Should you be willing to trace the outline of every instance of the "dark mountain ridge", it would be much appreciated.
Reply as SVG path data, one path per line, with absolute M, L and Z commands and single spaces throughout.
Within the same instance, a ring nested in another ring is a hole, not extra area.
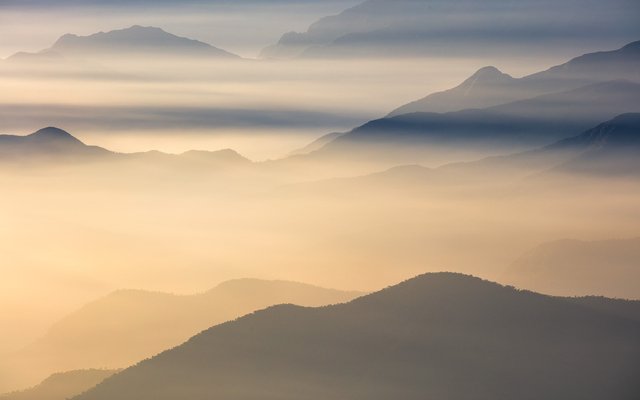
M 424 275 L 342 305 L 311 309 L 287 305 L 273 307 L 207 330 L 186 343 L 115 375 L 76 399 L 80 400 L 123 399 L 206 399 L 215 397 L 229 399 L 324 399 L 329 398 L 374 399 L 404 398 L 495 399 L 528 398 L 599 399 L 603 398 L 634 399 L 638 391 L 637 374 L 640 367 L 640 321 L 567 300 L 521 291 L 460 274 L 441 273 Z
M 483 154 L 506 153 L 540 146 L 579 134 L 599 123 L 623 113 L 637 112 L 640 101 L 640 83 L 621 80 L 614 80 L 590 85 L 567 91 L 544 95 L 529 99 L 483 109 L 475 109 L 446 113 L 435 113 L 419 112 L 374 120 L 335 138 L 321 148 L 308 154 L 308 159 L 355 159 L 359 157 L 394 164 L 423 163 L 430 166 L 456 161 L 449 159 L 458 152 L 464 157 L 465 152 Z
M 94 146 L 88 146 L 67 132 L 58 128 L 52 127 L 46 127 L 26 136 L 6 135 L 0 135 L 0 154 L 4 161 L 13 160 L 20 161 L 24 161 L 28 159 L 51 159 L 64 158 L 83 159 L 107 156 L 110 152 L 105 149 Z
M 375 399 L 404 398 L 494 399 L 527 398 L 599 399 L 603 397 L 631 400 L 636 395 L 640 350 L 640 322 L 572 301 L 521 291 L 462 275 L 443 273 L 424 275 L 342 305 L 313 309 L 287 305 L 273 307 L 207 330 L 183 345 L 145 361 L 114 376 L 76 399 L 205 399 L 215 397 L 230 399 L 323 399 L 330 398 Z
M 364 293 L 334 290 L 295 282 L 252 279 L 239 279 L 225 282 L 205 292 L 192 295 L 175 295 L 167 293 L 136 290 L 119 290 L 85 305 L 54 324 L 44 336 L 22 350 L 0 361 L 0 374 L 21 376 L 31 376 L 31 380 L 20 383 L 16 377 L 11 383 L 18 387 L 32 384 L 57 371 L 76 370 L 86 368 L 122 368 L 183 342 L 197 333 L 214 325 L 275 304 L 290 303 L 308 306 L 318 306 L 348 301 Z

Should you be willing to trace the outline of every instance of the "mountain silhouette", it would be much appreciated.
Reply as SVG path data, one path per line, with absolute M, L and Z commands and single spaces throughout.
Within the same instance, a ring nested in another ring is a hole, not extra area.
M 118 153 L 96 146 L 87 145 L 69 133 L 61 129 L 53 127 L 48 127 L 26 136 L 10 135 L 0 135 L 0 163 L 30 163 L 34 165 L 53 161 L 74 163 L 81 162 L 103 161 L 123 163 L 133 166 L 149 164 L 161 165 L 171 169 L 190 168 L 202 168 L 251 165 L 251 161 L 230 149 L 226 149 L 215 151 L 203 151 L 193 150 L 178 154 L 170 154 L 157 151 L 130 153 Z
M 55 159 L 60 158 L 77 159 L 98 158 L 106 155 L 110 152 L 102 148 L 94 146 L 88 146 L 67 132 L 61 129 L 53 127 L 46 127 L 26 136 L 4 135 L 0 135 L 0 154 L 3 158 L 3 161 L 15 160 L 42 159 Z
M 559 178 L 566 183 L 565 178 L 602 178 L 609 182 L 614 178 L 636 182 L 640 176 L 640 149 L 638 142 L 640 135 L 640 113 L 619 115 L 608 121 L 599 124 L 578 135 L 557 141 L 549 145 L 526 151 L 482 158 L 473 161 L 449 163 L 436 168 L 430 168 L 419 165 L 406 164 L 386 169 L 380 172 L 368 173 L 353 177 L 323 179 L 283 187 L 280 191 L 318 197 L 326 193 L 339 193 L 345 196 L 367 193 L 371 196 L 392 193 L 397 190 L 405 197 L 409 192 L 422 196 L 426 194 L 433 196 L 435 190 L 483 188 L 492 187 L 492 191 L 501 191 L 508 187 L 535 191 L 549 189 L 548 184 L 554 182 Z
M 504 2 L 497 0 L 487 0 L 480 2 L 472 0 L 438 1 L 414 0 L 367 0 L 338 14 L 322 18 L 311 24 L 305 32 L 287 32 L 276 43 L 262 50 L 261 56 L 266 58 L 407 57 L 423 56 L 435 58 L 440 57 L 502 55 L 506 53 L 528 56 L 537 52 L 546 54 L 555 53 L 588 43 L 617 43 L 640 35 L 635 17 L 640 10 L 636 3 L 615 0 L 611 3 L 588 2 L 590 14 L 585 13 L 585 3 L 581 1 L 560 2 L 545 0 L 511 2 L 506 8 Z M 538 46 L 533 37 L 545 37 L 544 47 Z M 597 25 L 604 26 L 600 32 L 592 28 Z
M 504 276 L 504 281 L 534 290 L 543 290 L 548 293 L 562 295 L 601 295 L 611 297 L 640 299 L 640 289 L 637 284 L 640 279 L 640 269 L 637 264 L 640 257 L 640 238 L 596 241 L 562 240 L 543 244 L 531 250 L 514 262 Z
M 419 113 L 405 114 L 371 121 L 335 138 L 321 148 L 309 154 L 308 158 L 313 160 L 332 159 L 358 159 L 377 160 L 391 165 L 416 163 L 441 164 L 454 161 L 458 151 L 463 158 L 466 152 L 479 154 L 504 153 L 545 145 L 561 139 L 579 134 L 599 123 L 620 114 L 637 111 L 637 106 L 640 102 L 640 84 L 628 81 L 617 80 L 594 84 L 567 91 L 545 95 L 488 108 L 445 113 Z
M 391 112 L 389 116 L 396 116 L 404 114 L 419 112 L 446 112 L 457 111 L 470 108 L 482 108 L 509 102 L 524 98 L 532 94 L 513 90 L 514 83 L 518 80 L 500 71 L 496 67 L 490 66 L 480 69 L 458 86 L 446 91 L 434 93 L 424 98 L 402 106 Z
M 87 370 L 70 371 L 62 373 L 57 373 L 52 375 L 39 384 L 27 390 L 0 395 L 0 400 L 65 400 L 82 393 L 98 384 L 108 377 L 119 371 L 117 370 L 108 370 L 91 369 Z
M 528 151 L 501 156 L 489 157 L 472 162 L 447 164 L 435 170 L 439 176 L 439 182 L 461 179 L 479 179 L 490 175 L 497 180 L 505 177 L 514 181 L 530 176 L 544 178 L 559 174 L 575 176 L 580 174 L 592 177 L 620 177 L 637 179 L 640 175 L 640 163 L 638 159 L 640 152 L 640 113 L 623 114 L 595 126 L 578 135 L 560 140 L 550 145 Z
M 37 381 L 54 372 L 90 368 L 121 368 L 179 344 L 195 334 L 211 326 L 275 304 L 290 303 L 308 306 L 318 306 L 351 300 L 362 293 L 332 290 L 294 282 L 243 279 L 225 282 L 202 294 L 186 296 L 132 290 L 118 291 L 86 305 L 53 325 L 45 336 L 7 360 L 0 361 L 0 372 L 18 375 L 24 373 Z
M 391 112 L 389 116 L 418 112 L 449 112 L 472 108 L 485 108 L 550 93 L 569 90 L 595 83 L 620 79 L 640 82 L 640 40 L 629 44 L 617 50 L 589 53 L 552 68 L 517 79 L 501 72 L 494 67 L 484 67 L 455 88 L 429 95 L 421 99 L 402 106 Z
M 626 176 L 637 177 L 640 172 L 640 112 L 621 115 L 594 128 L 576 137 L 562 141 L 554 146 L 565 148 L 570 147 L 582 147 L 586 150 L 578 156 L 554 168 L 554 172 L 591 174 L 622 177 Z
M 11 57 L 12 60 L 32 60 L 41 57 L 86 58 L 103 57 L 110 58 L 118 54 L 124 56 L 135 55 L 139 56 L 206 57 L 232 59 L 239 58 L 238 56 L 203 42 L 174 35 L 156 27 L 146 27 L 135 25 L 128 28 L 106 32 L 101 32 L 86 36 L 80 36 L 72 34 L 66 34 L 62 36 L 49 48 L 36 53 L 18 53 Z
M 360 399 L 420 399 L 431 398 L 470 399 L 556 398 L 569 399 L 634 399 L 638 392 L 637 376 L 640 365 L 640 320 L 605 311 L 611 304 L 600 308 L 563 298 L 555 298 L 502 286 L 473 277 L 449 273 L 424 275 L 342 305 L 319 308 L 307 308 L 289 305 L 276 306 L 212 328 L 194 337 L 184 344 L 114 375 L 75 400 L 122 399 L 248 399 L 320 399 L 337 398 Z

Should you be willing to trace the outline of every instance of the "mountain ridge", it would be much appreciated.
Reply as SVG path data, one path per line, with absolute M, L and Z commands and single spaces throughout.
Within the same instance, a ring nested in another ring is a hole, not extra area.
M 528 75 L 521 78 L 514 78 L 501 72 L 496 67 L 487 67 L 481 68 L 459 85 L 451 89 L 434 93 L 401 106 L 390 112 L 387 116 L 395 116 L 408 113 L 419 112 L 449 112 L 472 108 L 483 108 L 495 106 L 540 95 L 567 90 L 576 89 L 581 86 L 614 79 L 624 79 L 640 82 L 640 41 L 635 41 L 615 50 L 589 53 L 576 57 L 564 63 L 539 72 Z M 478 90 L 471 85 L 479 76 L 485 75 L 489 70 L 495 77 L 498 71 L 504 78 L 493 82 L 489 81 Z
M 211 326 L 262 308 L 281 303 L 292 303 L 314 306 L 337 303 L 350 300 L 363 293 L 336 290 L 290 281 L 275 281 L 256 279 L 238 279 L 224 282 L 209 290 L 191 295 L 177 295 L 168 293 L 139 290 L 119 290 L 88 303 L 54 323 L 43 337 L 3 362 L 0 366 L 0 372 L 9 374 L 28 371 L 32 374 L 42 369 L 36 378 L 40 379 L 57 371 L 91 368 L 122 368 L 172 346 L 176 346 L 195 334 Z M 34 383 L 33 379 L 22 386 Z
M 104 161 L 110 160 L 123 162 L 132 161 L 168 162 L 193 163 L 207 163 L 237 165 L 248 165 L 253 162 L 231 149 L 222 149 L 213 151 L 197 150 L 191 150 L 176 154 L 153 151 L 127 153 L 115 152 L 101 147 L 86 144 L 65 130 L 55 127 L 47 127 L 23 136 L 17 135 L 0 134 L 0 155 L 4 156 L 3 162 L 7 163 L 16 162 L 23 163 L 32 162 L 36 165 L 41 162 L 48 161 L 62 161 L 74 163 L 79 162 Z
M 422 399 L 446 394 L 449 399 L 475 398 L 480 399 L 511 398 L 526 391 L 534 399 L 538 394 L 566 398 L 598 399 L 604 394 L 620 399 L 632 399 L 637 385 L 633 378 L 638 367 L 640 321 L 571 301 L 518 290 L 468 276 L 450 273 L 423 275 L 344 304 L 320 308 L 306 308 L 289 305 L 275 306 L 206 330 L 180 346 L 138 364 L 108 379 L 75 400 L 132 399 L 167 399 L 187 396 L 193 400 L 216 396 L 228 399 L 262 398 L 267 399 L 318 399 L 325 398 L 386 399 L 391 398 Z
M 68 33 L 57 39 L 52 46 L 37 53 L 20 52 L 11 56 L 6 60 L 23 60 L 27 61 L 41 56 L 49 58 L 106 57 L 112 57 L 112 53 L 137 54 L 142 55 L 189 56 L 208 57 L 228 59 L 240 59 L 239 56 L 200 41 L 179 36 L 170 33 L 158 27 L 134 25 L 130 27 L 104 32 L 104 31 L 84 36 Z

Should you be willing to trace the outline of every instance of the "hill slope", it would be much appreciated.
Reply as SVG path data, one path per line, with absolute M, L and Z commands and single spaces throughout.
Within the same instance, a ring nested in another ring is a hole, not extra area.
M 185 296 L 139 291 L 119 291 L 88 304 L 56 323 L 44 337 L 9 359 L 0 361 L 0 372 L 15 375 L 14 384 L 20 380 L 27 385 L 54 372 L 88 368 L 121 368 L 179 344 L 195 334 L 211 326 L 275 304 L 290 303 L 308 306 L 317 306 L 348 301 L 361 294 L 321 288 L 293 282 L 244 279 L 225 282 L 207 292 L 197 295 Z
M 81 396 L 76 400 L 129 399 L 268 399 L 387 399 L 391 398 L 414 399 L 434 398 L 465 399 L 561 398 L 566 399 L 634 399 L 638 392 L 637 375 L 640 369 L 640 321 L 619 316 L 566 300 L 516 290 L 467 276 L 444 273 L 424 275 L 343 305 L 312 309 L 290 306 L 274 307 L 210 329 L 180 346 L 117 374 Z
M 108 377 L 119 371 L 116 370 L 85 370 L 71 371 L 63 373 L 57 373 L 52 375 L 36 386 L 23 391 L 0 395 L 0 400 L 65 400 L 82 393 L 98 384 Z

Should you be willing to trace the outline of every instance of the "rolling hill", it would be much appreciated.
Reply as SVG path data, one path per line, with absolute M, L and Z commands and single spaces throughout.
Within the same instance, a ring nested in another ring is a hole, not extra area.
M 639 389 L 637 375 L 640 369 L 640 320 L 593 306 L 593 302 L 551 297 L 514 289 L 464 275 L 440 273 L 424 275 L 345 304 L 320 308 L 308 308 L 286 305 L 273 307 L 212 328 L 194 337 L 184 344 L 112 376 L 75 400 L 128 399 L 269 399 L 317 399 L 338 398 L 361 399 L 418 399 L 431 398 L 466 399 L 558 398 L 567 399 L 635 399 Z M 636 301 L 631 307 L 640 307 Z
M 32 388 L 17 392 L 0 395 L 0 400 L 65 400 L 82 393 L 98 384 L 108 377 L 119 371 L 117 370 L 105 370 L 91 369 L 89 370 L 79 370 L 53 374 L 42 382 Z
M 186 296 L 140 291 L 119 291 L 88 304 L 56 323 L 44 337 L 8 359 L 0 361 L 0 372 L 9 376 L 14 375 L 14 386 L 27 385 L 55 372 L 91 368 L 121 368 L 153 355 L 165 349 L 179 344 L 195 334 L 209 327 L 241 316 L 250 312 L 276 304 L 289 303 L 310 306 L 318 306 L 343 302 L 359 296 L 360 292 L 347 292 L 316 287 L 294 282 L 244 279 L 225 282 L 202 294 Z

